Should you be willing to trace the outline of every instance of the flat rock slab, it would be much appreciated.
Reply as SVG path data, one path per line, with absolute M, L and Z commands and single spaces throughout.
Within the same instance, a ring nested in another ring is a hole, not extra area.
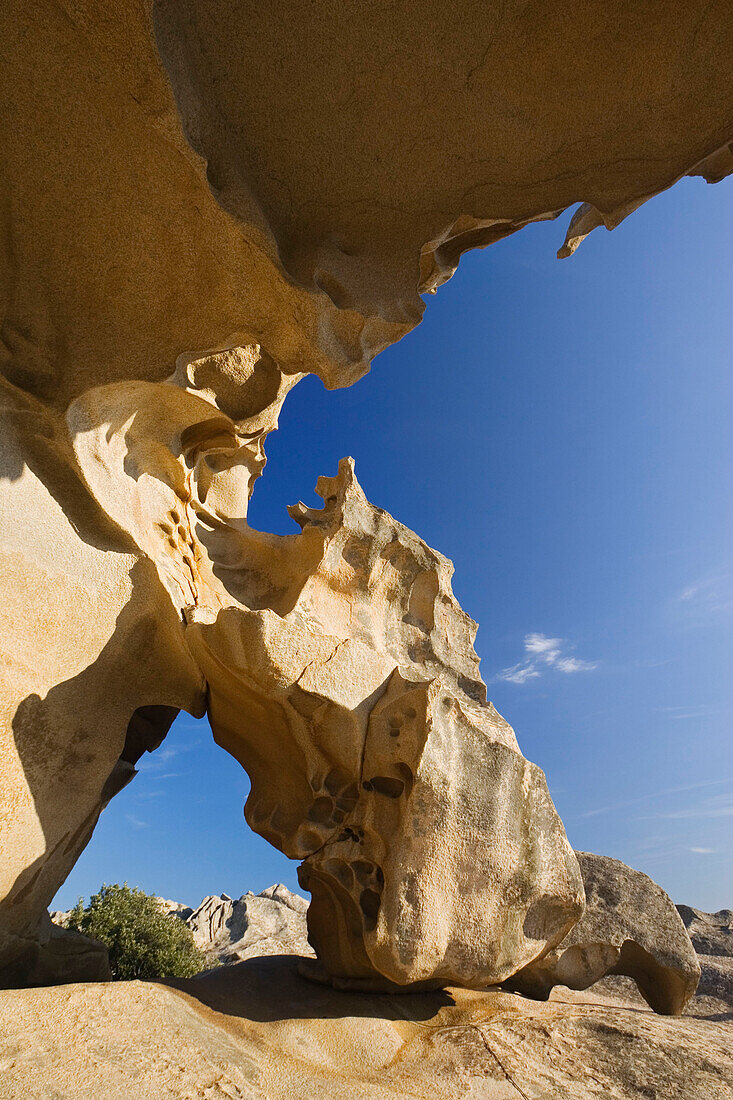
M 733 1023 L 692 1018 L 668 1019 L 631 1006 L 594 1000 L 590 992 L 541 1003 L 498 991 L 477 992 L 453 989 L 438 993 L 395 996 L 345 993 L 313 985 L 300 977 L 293 957 L 258 958 L 173 985 L 138 981 L 5 991 L 0 994 L 0 1095 L 3 1100 L 130 1100 L 201 1098 L 239 1100 L 344 1100 L 464 1100 L 561 1100 L 572 1099 L 728 1100 L 733 1097 Z

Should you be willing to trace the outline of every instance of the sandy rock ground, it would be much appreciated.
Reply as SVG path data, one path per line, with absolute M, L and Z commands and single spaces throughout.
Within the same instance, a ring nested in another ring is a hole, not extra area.
M 237 1100 L 459 1100 L 607 1100 L 733 1100 L 733 1012 L 708 1005 L 708 1016 L 660 1017 L 628 999 L 629 987 L 619 978 L 580 994 L 558 987 L 547 1004 L 492 990 L 481 992 L 453 989 L 437 993 L 396 996 L 337 992 L 311 983 L 299 976 L 296 957 L 277 956 L 254 959 L 171 984 L 144 982 L 88 984 L 0 992 L 0 1097 L 4 1100 L 150 1100 L 203 1098 Z

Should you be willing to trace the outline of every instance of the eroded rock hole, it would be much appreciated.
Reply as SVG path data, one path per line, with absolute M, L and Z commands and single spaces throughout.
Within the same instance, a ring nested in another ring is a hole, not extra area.
M 404 793 L 405 788 L 405 784 L 403 780 L 391 777 L 383 776 L 376 776 L 369 781 L 369 789 L 373 789 L 378 793 L 390 798 L 397 799 Z
M 359 899 L 359 904 L 363 914 L 365 927 L 369 931 L 373 931 L 376 927 L 381 901 L 379 894 L 374 890 L 370 888 L 362 889 Z

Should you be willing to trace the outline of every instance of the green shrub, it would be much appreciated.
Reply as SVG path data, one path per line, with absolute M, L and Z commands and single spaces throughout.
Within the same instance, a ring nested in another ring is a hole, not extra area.
M 118 980 L 169 977 L 190 977 L 206 967 L 206 957 L 196 946 L 189 928 L 178 917 L 164 913 L 154 898 L 135 888 L 125 885 L 103 885 L 98 893 L 92 896 L 86 909 L 81 897 L 65 922 L 67 928 L 74 929 L 105 944 L 109 950 L 109 960 L 113 978 Z

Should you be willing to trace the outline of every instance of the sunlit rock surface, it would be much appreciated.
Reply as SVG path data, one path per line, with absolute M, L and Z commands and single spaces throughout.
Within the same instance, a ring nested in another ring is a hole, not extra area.
M 582 918 L 559 945 L 539 960 L 515 974 L 510 983 L 513 988 L 534 997 L 545 998 L 556 984 L 579 990 L 586 989 L 608 975 L 625 975 L 634 979 L 643 997 L 655 1011 L 669 1015 L 680 1014 L 696 990 L 700 976 L 700 964 L 681 918 L 668 895 L 647 876 L 614 859 L 585 852 L 576 852 L 585 886 L 586 907 Z
M 683 905 L 675 906 L 682 916 L 704 930 L 693 933 L 697 959 L 691 958 L 689 942 L 682 936 L 662 892 L 650 880 L 613 860 L 577 852 L 587 891 L 587 912 L 563 943 L 546 957 L 510 979 L 506 986 L 528 982 L 524 992 L 539 999 L 567 997 L 571 988 L 592 989 L 594 998 L 645 1006 L 650 1002 L 656 1011 L 712 1018 L 728 1017 L 733 1011 L 733 962 L 731 958 L 730 909 L 711 914 Z M 166 912 L 180 917 L 192 931 L 198 945 L 217 964 L 230 964 L 265 955 L 294 954 L 306 959 L 314 954 L 308 942 L 306 922 L 308 907 L 306 900 L 279 883 L 255 895 L 250 892 L 235 900 L 225 894 L 206 897 L 196 909 L 179 902 L 157 899 Z M 629 909 L 630 892 L 623 885 L 630 878 L 635 881 L 636 897 L 643 890 L 645 903 Z M 52 920 L 63 924 L 65 913 L 52 913 Z M 700 977 L 693 995 L 688 997 L 699 969 Z M 302 969 L 312 976 L 312 965 L 306 961 Z M 612 892 L 600 891 L 611 879 Z M 578 950 L 565 954 L 572 940 Z M 723 953 L 710 954 L 708 948 L 715 948 Z
M 0 983 L 33 970 L 45 932 L 47 906 L 88 841 L 103 806 L 134 777 L 137 759 L 160 744 L 178 710 L 210 715 L 217 738 L 251 771 L 250 824 L 303 863 L 304 881 L 313 892 L 310 932 L 326 972 L 342 981 L 479 982 L 507 976 L 561 939 L 582 910 L 581 879 L 539 770 L 520 755 L 511 729 L 484 699 L 472 646 L 473 626 L 450 595 L 448 563 L 365 500 L 346 467 L 317 515 L 300 512 L 304 532 L 284 539 L 251 532 L 245 520 L 249 495 L 264 463 L 263 443 L 291 386 L 308 371 L 335 387 L 358 379 L 375 354 L 419 322 L 426 293 L 450 276 L 461 254 L 581 201 L 563 252 L 570 252 L 594 224 L 610 225 L 688 171 L 717 181 L 731 169 L 733 25 L 724 6 L 697 0 L 641 7 L 628 1 L 444 5 L 436 0 L 314 7 L 296 0 L 274 2 L 41 0 L 31 5 L 12 0 L 0 13 L 0 457 L 1 491 Z M 483 783 L 478 808 L 468 769 Z
M 561 938 L 582 912 L 583 894 L 577 865 L 539 769 L 521 757 L 513 731 L 486 700 L 472 643 L 475 626 L 460 609 L 450 589 L 451 564 L 366 499 L 347 460 L 336 477 L 318 480 L 323 510 L 293 509 L 303 534 L 280 540 L 279 577 L 291 579 L 289 590 L 274 589 L 272 601 L 280 610 L 247 605 L 246 591 L 238 589 L 240 605 L 216 612 L 193 608 L 187 638 L 208 682 L 210 719 L 216 740 L 243 763 L 253 782 L 245 813 L 251 826 L 291 857 L 303 859 L 300 883 L 314 895 L 309 914 L 309 936 L 327 972 L 341 979 L 386 979 L 401 985 L 427 981 L 482 985 L 501 980 Z M 265 576 L 252 578 L 260 603 L 273 573 L 269 567 Z
M 307 940 L 306 915 L 308 904 L 306 900 L 279 883 L 255 895 L 251 891 L 235 900 L 223 894 L 206 897 L 196 909 L 178 913 L 192 932 L 196 946 L 206 953 L 211 965 L 230 964 L 261 956 L 282 955 L 310 956 L 314 954 Z
M 257 958 L 176 984 L 121 982 L 0 993 L 0 1055 L 3 1064 L 2 1091 L 7 1100 L 130 1100 L 188 1099 L 195 1096 L 235 1097 L 239 1100 L 286 1100 L 308 1096 L 323 1100 L 542 1100 L 640 1100 L 727 1100 L 733 1092 L 733 1024 L 686 1017 L 671 1020 L 620 1000 L 566 992 L 544 1004 L 504 992 L 457 989 L 401 996 L 337 991 L 310 983 L 299 975 L 295 958 Z

